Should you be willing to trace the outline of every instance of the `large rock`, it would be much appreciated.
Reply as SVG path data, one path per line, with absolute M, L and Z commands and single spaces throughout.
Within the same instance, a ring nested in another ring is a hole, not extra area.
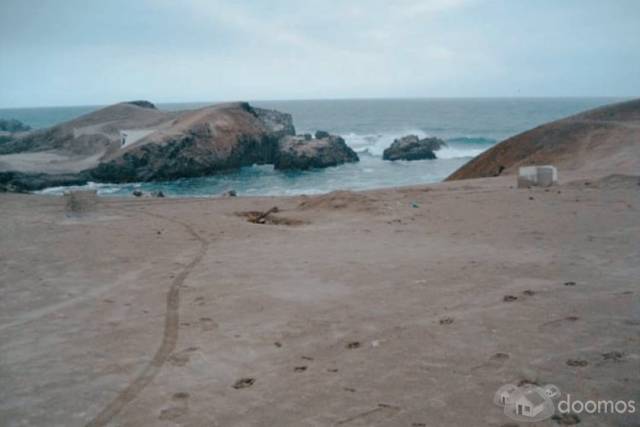
M 438 150 L 443 146 L 447 146 L 445 142 L 437 138 L 429 138 L 421 139 L 415 135 L 410 135 L 394 140 L 391 146 L 384 150 L 383 155 L 383 159 L 392 161 L 399 160 L 412 160 L 433 159 L 437 158 L 434 152 Z
M 640 167 L 640 99 L 601 107 L 543 125 L 510 138 L 496 145 L 473 159 L 454 172 L 447 180 L 454 180 L 489 177 L 517 174 L 520 167 L 544 164 L 552 164 L 563 172 L 572 171 L 593 177 L 600 177 L 616 173 L 629 174 L 636 174 Z
M 231 103 L 218 105 L 182 114 L 173 121 L 168 129 L 155 131 L 103 160 L 90 174 L 93 180 L 114 182 L 135 181 L 154 181 L 208 175 L 254 164 L 264 164 L 273 162 L 279 139 L 294 132 L 291 116 L 275 111 L 255 109 L 246 103 Z
M 284 170 L 304 170 L 312 168 L 322 168 L 332 166 L 336 166 L 344 163 L 360 161 L 357 155 L 346 143 L 343 138 L 320 131 L 316 133 L 316 138 L 311 138 L 310 135 L 290 136 L 281 139 L 278 145 L 278 149 L 274 161 L 274 168 Z
M 196 110 L 171 112 L 161 111 L 147 101 L 135 101 L 113 105 L 51 128 L 35 131 L 0 145 L 0 171 L 11 172 L 0 176 L 0 182 L 5 183 L 5 189 L 33 190 L 43 188 L 47 183 L 76 182 L 82 181 L 115 182 L 166 180 L 212 174 L 253 164 L 273 163 L 280 138 L 295 134 L 291 116 L 277 111 L 254 108 L 246 103 L 222 104 Z

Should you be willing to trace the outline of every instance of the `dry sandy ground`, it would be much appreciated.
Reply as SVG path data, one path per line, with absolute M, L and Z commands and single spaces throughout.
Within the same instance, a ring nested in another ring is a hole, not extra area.
M 94 213 L 76 218 L 65 217 L 62 198 L 0 194 L 0 424 L 4 426 L 149 426 L 514 426 L 492 402 L 494 392 L 505 383 L 527 380 L 554 384 L 576 399 L 640 400 L 640 190 L 637 179 L 563 185 L 549 191 L 512 189 L 515 178 L 507 177 L 356 194 L 340 193 L 319 198 L 151 199 L 104 200 Z M 640 426 L 640 413 L 625 416 L 579 415 L 582 426 Z M 252 224 L 234 213 L 266 209 L 278 205 L 277 224 Z M 253 385 L 237 389 L 232 386 L 241 378 L 254 378 Z M 617 351 L 623 357 L 607 361 L 602 354 Z M 567 366 L 570 359 L 584 361 L 585 366 Z M 556 425 L 551 419 L 537 425 Z M 505 295 L 518 298 L 505 303 Z

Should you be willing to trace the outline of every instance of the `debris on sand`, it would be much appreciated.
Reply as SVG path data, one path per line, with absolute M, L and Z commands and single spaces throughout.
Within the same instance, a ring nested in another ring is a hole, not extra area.
M 284 225 L 293 226 L 301 225 L 305 223 L 304 221 L 299 219 L 283 217 L 272 215 L 281 211 L 275 206 L 266 211 L 256 211 L 236 212 L 235 214 L 238 216 L 247 218 L 248 222 L 256 224 Z
M 294 372 L 303 372 L 307 370 L 307 366 L 298 366 L 294 367 Z
M 576 284 L 576 282 L 572 281 L 568 281 L 563 284 L 566 286 L 575 286 Z
M 535 295 L 535 292 L 531 290 L 527 290 L 523 291 L 523 294 L 527 296 L 531 296 Z
M 346 346 L 347 349 L 356 349 L 361 347 L 361 346 L 360 342 L 356 341 L 351 341 L 353 342 L 349 342 Z
M 506 295 L 503 297 L 503 301 L 506 302 L 512 302 L 517 300 L 518 298 L 516 296 L 510 295 Z
M 250 387 L 256 382 L 255 378 L 250 377 L 246 377 L 238 380 L 234 383 L 233 388 L 236 389 L 242 389 Z
M 259 212 L 257 215 L 248 217 L 248 221 L 253 223 L 262 224 L 266 223 L 266 219 L 270 214 L 279 212 L 279 210 L 277 206 L 275 206 L 264 212 Z

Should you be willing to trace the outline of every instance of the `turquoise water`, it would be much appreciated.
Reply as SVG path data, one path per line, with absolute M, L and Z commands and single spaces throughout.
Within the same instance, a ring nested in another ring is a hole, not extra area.
M 490 99 L 393 99 L 345 100 L 265 101 L 251 102 L 256 106 L 276 109 L 293 114 L 295 128 L 300 134 L 320 129 L 341 135 L 360 156 L 361 162 L 326 169 L 301 172 L 277 172 L 270 166 L 247 167 L 233 173 L 161 183 L 115 184 L 88 184 L 102 195 L 130 195 L 135 188 L 151 191 L 162 190 L 167 196 L 215 196 L 233 188 L 240 195 L 274 195 L 317 194 L 339 189 L 356 190 L 438 182 L 476 155 L 504 139 L 541 124 L 594 107 L 618 101 L 610 98 L 511 98 L 507 99 L 494 98 Z M 412 133 L 422 136 L 437 136 L 447 141 L 448 147 L 436 153 L 439 159 L 409 162 L 388 162 L 381 159 L 382 152 L 395 138 Z M 36 128 L 50 126 L 96 110 L 99 106 L 23 109 L 0 109 L 0 118 L 16 118 Z M 210 103 L 192 103 L 188 104 L 158 104 L 159 109 L 175 110 L 200 107 Z M 50 188 L 42 192 L 46 194 L 62 194 L 64 188 Z

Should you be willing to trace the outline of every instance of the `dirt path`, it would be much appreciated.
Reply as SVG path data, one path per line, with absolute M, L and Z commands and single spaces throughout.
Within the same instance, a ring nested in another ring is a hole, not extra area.
M 129 384 L 126 388 L 119 393 L 94 419 L 87 423 L 87 427 L 104 426 L 129 403 L 136 398 L 139 394 L 156 376 L 170 355 L 175 349 L 178 337 L 180 297 L 180 288 L 194 267 L 202 260 L 209 246 L 209 242 L 196 232 L 193 227 L 184 222 L 161 215 L 145 212 L 141 212 L 147 215 L 162 219 L 179 225 L 200 242 L 200 250 L 191 261 L 173 280 L 166 296 L 166 307 L 164 329 L 162 341 L 153 358 Z

